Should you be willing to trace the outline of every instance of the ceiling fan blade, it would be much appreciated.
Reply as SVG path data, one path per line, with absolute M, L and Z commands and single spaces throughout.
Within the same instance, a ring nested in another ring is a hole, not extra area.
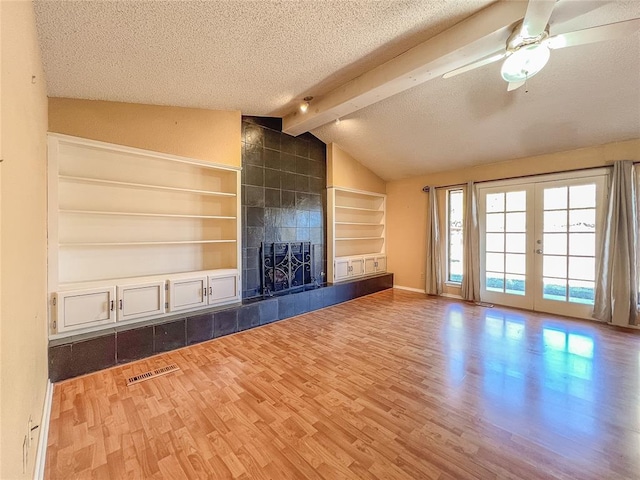
M 522 37 L 527 38 L 537 37 L 544 32 L 546 28 L 554 8 L 556 0 L 529 0 L 527 8 L 520 33 Z
M 579 30 L 557 35 L 550 37 L 543 41 L 550 49 L 558 49 L 609 40 L 629 36 L 640 30 L 640 18 L 630 20 Z
M 525 81 L 520 81 L 522 82 L 511 82 L 508 84 L 508 88 L 507 91 L 511 91 L 515 90 L 519 88 L 525 84 Z
M 443 78 L 450 78 L 466 72 L 500 60 L 505 57 L 506 53 L 502 51 L 485 58 L 448 72 L 443 75 Z

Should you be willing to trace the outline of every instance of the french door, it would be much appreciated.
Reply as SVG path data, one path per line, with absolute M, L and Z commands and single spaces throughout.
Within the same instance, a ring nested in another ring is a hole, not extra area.
M 604 219 L 606 175 L 604 171 L 572 174 L 572 178 L 557 176 L 539 177 L 535 182 L 523 183 L 515 182 L 483 185 L 478 189 L 479 199 L 481 270 L 481 297 L 483 301 L 521 308 L 590 319 L 593 306 L 600 236 Z

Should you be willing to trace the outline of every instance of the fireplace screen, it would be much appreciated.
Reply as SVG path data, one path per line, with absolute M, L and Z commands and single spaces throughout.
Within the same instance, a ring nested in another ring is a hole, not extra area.
M 262 242 L 262 284 L 263 295 L 269 295 L 299 287 L 312 282 L 311 265 L 311 242 L 289 242 L 267 243 Z

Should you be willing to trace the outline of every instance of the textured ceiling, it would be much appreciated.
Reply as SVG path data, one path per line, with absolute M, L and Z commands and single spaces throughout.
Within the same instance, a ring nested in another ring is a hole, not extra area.
M 49 96 L 237 110 L 249 115 L 283 115 L 305 95 L 322 96 L 345 82 L 413 47 L 488 5 L 491 0 L 421 1 L 292 1 L 124 2 L 35 2 Z M 381 176 L 390 179 L 640 137 L 640 33 L 626 39 L 554 51 L 546 69 L 528 82 L 528 94 L 524 88 L 508 93 L 497 63 L 447 80 L 435 79 L 347 116 L 339 125 L 329 124 L 312 132 L 324 141 L 335 142 Z M 597 2 L 561 0 L 551 21 L 565 31 L 640 17 L 640 1 Z

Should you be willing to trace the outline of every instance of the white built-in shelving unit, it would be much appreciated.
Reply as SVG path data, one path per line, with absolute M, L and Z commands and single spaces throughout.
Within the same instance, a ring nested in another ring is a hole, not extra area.
M 54 337 L 99 329 L 114 323 L 147 320 L 176 312 L 240 300 L 240 168 L 57 134 L 48 134 L 49 175 L 48 184 L 49 249 L 50 335 Z
M 337 282 L 364 275 L 368 275 L 386 271 L 385 235 L 386 195 L 377 193 L 334 187 L 330 187 L 328 191 L 328 210 L 329 214 L 328 229 L 328 257 L 329 281 Z

